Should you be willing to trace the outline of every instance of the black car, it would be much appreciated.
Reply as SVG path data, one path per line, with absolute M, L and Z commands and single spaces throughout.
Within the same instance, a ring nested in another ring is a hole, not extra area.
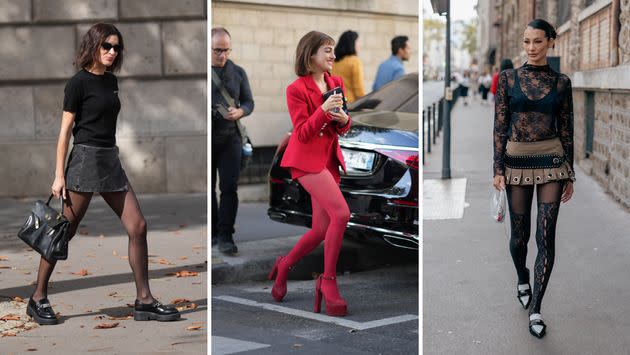
M 419 166 L 418 73 L 406 75 L 363 97 L 349 105 L 352 126 L 349 132 L 339 140 L 346 164 L 347 175 L 341 174 L 340 188 L 349 206 L 351 217 L 346 230 L 346 235 L 362 240 L 378 239 L 396 247 L 418 250 L 419 240 L 419 215 L 418 204 Z M 289 132 L 279 145 L 269 173 L 270 197 L 269 217 L 274 221 L 311 227 L 311 203 L 309 194 L 291 176 L 289 171 L 279 166 L 290 136 Z

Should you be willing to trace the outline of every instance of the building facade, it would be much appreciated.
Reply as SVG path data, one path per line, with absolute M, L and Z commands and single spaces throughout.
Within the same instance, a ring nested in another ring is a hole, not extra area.
M 374 0 L 357 1 L 351 0 L 324 1 L 320 0 L 301 1 L 281 0 L 239 0 L 233 1 L 214 0 L 212 4 L 212 14 L 211 27 L 222 26 L 230 31 L 233 49 L 231 59 L 246 70 L 254 96 L 255 104 L 254 112 L 243 120 L 256 147 L 274 147 L 291 128 L 291 121 L 287 111 L 285 89 L 296 77 L 293 64 L 297 43 L 302 36 L 313 29 L 323 32 L 337 40 L 345 30 L 358 31 L 360 44 L 359 56 L 364 66 L 364 85 L 366 93 L 370 93 L 378 65 L 391 55 L 390 43 L 392 38 L 398 35 L 408 35 L 412 51 L 411 59 L 403 64 L 407 73 L 419 72 L 419 13 L 417 0 L 378 1 Z
M 93 23 L 113 22 L 124 36 L 125 58 L 122 70 L 118 75 L 122 109 L 118 118 L 117 140 L 123 165 L 136 192 L 206 192 L 206 155 L 207 29 L 206 0 L 190 0 L 174 2 L 165 0 L 2 0 L 0 4 L 0 36 L 5 39 L 4 48 L 0 53 L 0 101 L 3 107 L 0 117 L 0 177 L 5 183 L 0 185 L 0 196 L 34 196 L 48 194 L 54 177 L 56 144 L 60 126 L 65 83 L 76 71 L 72 63 L 81 37 Z
M 630 208 L 630 2 L 623 0 L 558 0 L 548 1 L 526 0 L 505 0 L 496 2 L 496 21 L 499 25 L 499 36 L 497 61 L 503 58 L 512 58 L 517 66 L 526 59 L 521 46 L 522 31 L 532 18 L 544 18 L 556 25 L 558 34 L 555 48 L 549 55 L 560 56 L 560 70 L 572 79 L 574 104 L 575 146 L 575 161 L 588 174 L 592 175 L 613 197 L 624 205 Z

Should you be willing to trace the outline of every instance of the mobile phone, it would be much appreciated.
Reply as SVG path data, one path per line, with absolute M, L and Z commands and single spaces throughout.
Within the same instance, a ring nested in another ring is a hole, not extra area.
M 341 94 L 342 96 L 342 101 L 343 103 L 342 108 L 345 113 L 348 114 L 348 111 L 346 103 L 346 99 L 344 94 L 343 91 L 340 86 L 338 86 L 322 94 L 323 98 L 323 101 L 325 101 L 332 95 Z M 339 112 L 337 107 L 335 111 L 335 112 Z

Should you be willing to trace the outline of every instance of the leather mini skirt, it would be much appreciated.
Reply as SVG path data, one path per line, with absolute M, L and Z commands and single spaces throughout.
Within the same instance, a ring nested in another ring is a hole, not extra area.
M 84 192 L 107 192 L 128 191 L 128 182 L 127 177 L 119 159 L 119 152 L 118 147 L 98 147 L 80 144 L 74 145 L 67 163 L 65 174 L 66 189 L 73 191 Z
M 559 181 L 569 179 L 574 175 L 569 164 L 566 160 L 563 148 L 558 137 L 551 139 L 533 142 L 516 142 L 508 141 L 504 158 L 506 184 L 511 185 L 533 185 L 542 184 L 553 181 Z

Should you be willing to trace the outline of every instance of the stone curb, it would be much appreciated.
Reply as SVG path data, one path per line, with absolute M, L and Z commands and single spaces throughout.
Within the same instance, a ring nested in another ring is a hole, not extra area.
M 246 242 L 237 244 L 240 253 L 234 256 L 226 256 L 217 251 L 216 247 L 212 248 L 212 266 L 211 281 L 213 285 L 266 280 L 269 273 L 277 257 L 288 253 L 301 236 L 293 236 L 257 241 Z M 377 268 L 384 265 L 408 264 L 411 260 L 418 260 L 418 253 L 414 251 L 395 248 L 385 245 L 359 243 L 348 239 L 344 240 L 337 267 L 337 273 L 352 273 Z M 312 252 L 304 257 L 295 265 L 288 278 L 296 280 L 305 280 L 312 279 L 318 274 L 323 272 L 324 249 L 323 243 Z

